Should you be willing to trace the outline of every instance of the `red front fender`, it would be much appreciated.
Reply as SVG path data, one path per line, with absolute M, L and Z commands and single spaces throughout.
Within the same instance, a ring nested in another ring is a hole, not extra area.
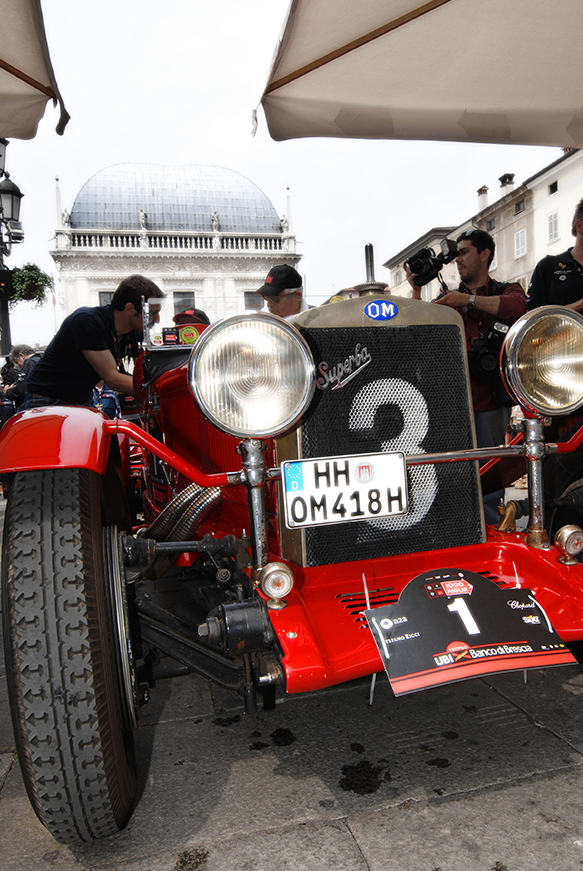
M 107 426 L 107 421 L 100 411 L 85 407 L 71 407 L 52 406 L 27 410 L 17 414 L 6 423 L 0 432 L 0 473 L 58 468 L 84 468 L 92 470 L 103 475 L 107 466 L 110 443 L 112 435 Z

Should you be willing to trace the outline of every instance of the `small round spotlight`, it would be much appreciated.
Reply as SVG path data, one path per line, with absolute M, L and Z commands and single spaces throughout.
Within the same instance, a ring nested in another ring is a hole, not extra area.
M 290 568 L 283 563 L 275 562 L 267 565 L 261 571 L 259 579 L 260 586 L 265 595 L 270 597 L 266 604 L 267 608 L 271 610 L 280 610 L 286 607 L 287 603 L 283 600 L 284 596 L 288 595 L 293 587 L 294 581 L 294 577 Z
M 555 546 L 560 553 L 559 562 L 566 565 L 578 565 L 579 561 L 575 558 L 583 551 L 583 530 L 575 524 L 569 524 L 562 527 L 557 531 L 554 542 Z

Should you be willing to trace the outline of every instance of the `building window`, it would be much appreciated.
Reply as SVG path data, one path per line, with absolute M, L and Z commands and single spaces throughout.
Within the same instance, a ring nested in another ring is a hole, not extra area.
M 559 239 L 558 217 L 558 213 L 557 211 L 548 215 L 548 242 L 550 243 L 555 241 Z
M 551 195 L 557 192 L 558 190 L 558 181 L 555 181 L 549 185 L 549 195 Z
M 402 281 L 402 274 L 401 270 L 397 270 L 395 273 L 394 278 L 394 283 L 393 281 L 394 286 L 395 286 L 399 285 Z
M 489 232 L 495 229 L 496 223 L 495 224 L 495 219 L 489 219 L 486 223 L 486 230 Z
M 110 304 L 113 296 L 113 292 L 99 292 L 99 306 L 105 306 Z
M 257 311 L 261 310 L 264 304 L 264 300 L 261 295 L 252 291 L 244 291 L 244 302 L 246 310 Z
M 525 211 L 525 200 L 520 200 L 522 201 L 517 202 L 515 206 L 515 214 L 518 214 L 524 211 Z
M 526 254 L 526 229 L 521 229 L 515 233 L 515 258 L 518 259 Z
M 195 307 L 195 294 L 191 290 L 186 292 L 173 292 L 173 300 L 174 314 L 176 314 Z

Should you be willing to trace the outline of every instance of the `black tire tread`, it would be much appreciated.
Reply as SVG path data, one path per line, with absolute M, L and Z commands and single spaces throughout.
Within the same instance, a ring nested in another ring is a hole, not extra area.
M 3 609 L 9 694 L 20 763 L 29 797 L 38 817 L 59 842 L 72 844 L 113 834 L 125 825 L 132 808 L 135 786 L 131 740 L 123 734 L 117 678 L 114 672 L 110 623 L 101 562 L 101 528 L 99 504 L 99 478 L 90 471 L 73 469 L 18 473 L 12 488 L 5 518 L 3 561 Z

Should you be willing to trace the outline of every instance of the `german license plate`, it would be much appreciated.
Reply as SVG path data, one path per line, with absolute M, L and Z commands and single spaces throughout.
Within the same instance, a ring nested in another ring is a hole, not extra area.
M 354 455 L 342 457 L 329 457 L 284 462 L 282 468 L 282 483 L 284 496 L 286 525 L 290 528 L 306 527 L 373 519 L 406 513 L 408 509 L 406 474 L 404 455 L 399 452 Z

